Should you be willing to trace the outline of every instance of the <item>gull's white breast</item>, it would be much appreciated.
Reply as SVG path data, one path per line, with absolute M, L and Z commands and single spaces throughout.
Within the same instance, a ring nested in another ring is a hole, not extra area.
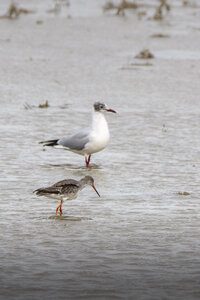
M 108 126 L 105 118 L 103 114 L 104 113 L 96 112 L 95 112 L 93 116 L 92 128 L 89 139 L 91 140 L 85 145 L 85 146 L 84 150 L 85 154 L 90 154 L 95 153 L 104 149 L 108 144 L 110 137 Z

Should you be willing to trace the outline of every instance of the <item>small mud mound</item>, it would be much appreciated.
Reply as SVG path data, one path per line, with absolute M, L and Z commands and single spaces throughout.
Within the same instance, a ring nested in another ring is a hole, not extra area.
M 139 54 L 138 53 L 135 57 L 135 58 L 140 59 L 153 59 L 154 57 L 154 55 L 147 49 L 142 50 Z

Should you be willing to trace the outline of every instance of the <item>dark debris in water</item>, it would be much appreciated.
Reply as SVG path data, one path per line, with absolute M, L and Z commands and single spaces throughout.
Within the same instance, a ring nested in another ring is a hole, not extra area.
M 38 107 L 41 108 L 48 108 L 49 106 L 48 100 L 46 100 L 44 104 L 39 104 Z
M 147 49 L 142 50 L 139 54 L 138 53 L 135 57 L 135 58 L 140 59 L 153 59 L 154 57 L 154 55 Z
M 149 67 L 154 65 L 151 63 L 149 63 L 148 59 L 150 59 L 154 58 L 154 55 L 147 49 L 145 49 L 140 52 L 140 53 L 135 56 L 136 59 L 147 59 L 145 60 L 147 61 L 143 62 L 134 61 L 120 68 L 120 70 L 133 70 L 137 69 L 134 67 Z
M 116 15 L 121 15 L 119 14 L 125 15 L 125 14 L 124 10 L 127 9 L 137 9 L 138 7 L 136 3 L 125 1 L 127 0 L 122 0 L 120 4 L 119 4 L 117 8 Z
M 155 13 L 153 17 L 153 20 L 163 20 L 164 14 L 163 15 L 165 9 L 168 13 L 169 12 L 171 8 L 169 4 L 168 5 L 167 0 L 159 0 L 160 4 L 156 9 Z
M 183 196 L 187 196 L 191 194 L 188 192 L 179 192 L 176 194 Z
M 171 36 L 167 34 L 157 33 L 159 34 L 153 34 L 149 37 L 154 38 L 168 38 Z
M 31 105 L 27 103 L 24 103 L 24 109 L 29 110 L 29 109 L 38 108 L 48 108 L 50 106 L 48 100 L 46 100 L 45 103 L 41 104 L 37 105 L 39 106 L 33 105 Z
M 14 19 L 18 18 L 20 14 L 31 14 L 36 12 L 34 10 L 30 10 L 23 8 L 18 8 L 17 4 L 11 3 L 8 9 L 6 14 L 1 16 L 0 17 L 1 18 Z
M 124 0 L 123 0 L 118 4 L 120 5 L 115 5 L 112 1 L 108 1 L 103 7 L 103 11 L 111 10 L 116 9 L 116 15 L 120 15 L 120 14 L 124 16 L 125 14 L 125 9 L 137 9 L 138 7 L 138 6 L 135 2 L 131 2 Z
M 24 103 L 24 109 L 29 110 L 36 108 L 44 109 L 45 108 L 49 108 L 50 106 L 49 102 L 48 101 L 47 99 L 44 103 L 37 105 L 33 105 L 28 103 Z M 59 109 L 64 109 L 68 108 L 68 105 L 69 104 L 65 103 L 57 107 L 61 108 Z

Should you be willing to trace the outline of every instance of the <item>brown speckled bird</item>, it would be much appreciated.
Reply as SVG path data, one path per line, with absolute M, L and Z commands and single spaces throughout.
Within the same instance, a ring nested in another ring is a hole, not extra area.
M 59 208 L 60 211 L 60 215 L 62 215 L 62 205 L 65 200 L 72 200 L 76 198 L 79 191 L 81 190 L 88 185 L 92 186 L 100 198 L 100 195 L 96 189 L 94 185 L 94 181 L 93 177 L 89 176 L 84 176 L 81 180 L 77 181 L 72 179 L 63 180 L 58 182 L 51 186 L 44 188 L 40 188 L 34 191 L 35 194 L 39 196 L 43 196 L 60 200 L 61 201 L 57 208 L 56 209 L 56 216 Z

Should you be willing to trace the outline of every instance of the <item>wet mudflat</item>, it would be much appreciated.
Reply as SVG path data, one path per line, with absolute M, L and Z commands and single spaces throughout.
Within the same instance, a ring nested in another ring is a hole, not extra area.
M 1 32 L 0 47 L 1 67 L 0 130 L 1 134 L 0 153 L 1 178 L 0 183 L 0 209 L 1 213 L 0 230 L 0 278 L 2 299 L 119 299 L 199 299 L 200 294 L 199 279 L 199 257 L 200 197 L 199 177 L 200 141 L 199 137 L 200 117 L 199 95 L 200 45 L 200 6 L 183 6 L 180 1 L 175 1 L 169 14 L 161 21 L 151 20 L 155 7 L 146 9 L 147 14 L 138 19 L 138 11 L 125 12 L 125 16 L 116 16 L 112 11 L 102 12 L 103 1 L 86 1 L 87 5 L 76 1 L 68 7 L 63 8 L 60 14 L 47 13 L 53 6 L 53 1 L 22 1 L 22 6 L 37 12 L 12 20 L 1 19 Z M 117 111 L 118 115 L 107 116 L 112 140 L 104 151 L 92 156 L 91 168 L 85 169 L 84 158 L 75 154 L 56 149 L 43 149 L 38 141 L 70 134 L 90 123 L 90 116 L 93 102 L 101 100 Z M 98 190 L 102 197 L 98 198 L 90 188 L 83 190 L 75 200 L 63 204 L 63 217 L 55 216 L 56 200 L 36 197 L 32 192 L 37 188 L 49 185 L 66 178 L 79 179 L 86 175 L 93 176 Z M 147 48 L 154 55 L 153 59 L 136 59 L 137 54 Z M 8 8 L 5 3 L 0 5 L 2 13 Z M 160 38 L 161 33 L 168 38 Z

